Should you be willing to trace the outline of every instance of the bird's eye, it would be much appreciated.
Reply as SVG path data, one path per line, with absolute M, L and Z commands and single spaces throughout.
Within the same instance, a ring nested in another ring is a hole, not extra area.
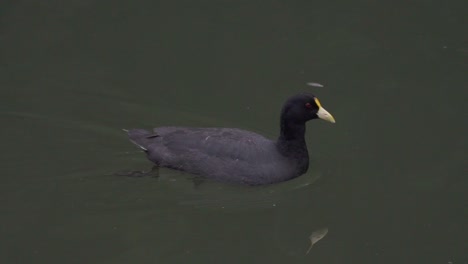
M 305 104 L 305 107 L 309 109 L 312 108 L 312 104 L 308 102 Z

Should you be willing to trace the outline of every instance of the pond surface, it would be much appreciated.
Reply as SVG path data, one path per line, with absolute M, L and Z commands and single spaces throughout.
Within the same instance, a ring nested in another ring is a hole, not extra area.
M 64 1 L 3 1 L 0 5 L 0 134 L 2 138 L 0 200 L 0 263 L 369 263 L 468 263 L 467 146 L 467 128 L 466 117 L 467 83 L 466 1 L 460 1 L 213 1 Z M 284 183 L 256 188 L 208 182 L 195 186 L 191 175 L 167 169 L 160 169 L 160 177 L 129 178 L 114 175 L 124 170 L 147 170 L 152 166 L 141 152 L 127 140 L 122 128 L 167 126 L 234 127 L 251 130 L 275 139 L 278 134 L 280 108 L 287 97 L 302 91 L 313 92 L 338 121 L 335 125 L 320 121 L 309 122 L 306 136 L 311 158 L 311 167 L 305 175 Z M 328 233 L 305 255 L 310 245 L 309 235 L 320 228 L 328 228 Z M 307 82 L 318 82 L 326 87 L 309 87 Z

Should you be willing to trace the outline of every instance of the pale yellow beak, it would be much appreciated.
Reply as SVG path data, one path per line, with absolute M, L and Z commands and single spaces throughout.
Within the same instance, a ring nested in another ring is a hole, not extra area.
M 321 119 L 332 123 L 336 123 L 336 122 L 333 116 L 326 110 L 322 107 L 320 105 L 318 112 L 317 111 L 317 116 Z

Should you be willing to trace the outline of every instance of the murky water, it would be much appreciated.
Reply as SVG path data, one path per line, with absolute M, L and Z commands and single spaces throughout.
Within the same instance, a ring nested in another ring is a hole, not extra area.
M 461 1 L 378 2 L 354 1 L 290 2 L 235 1 L 95 2 L 83 1 L 11 1 L 0 4 L 0 112 L 2 141 L 0 199 L 0 263 L 432 263 L 468 263 L 466 148 L 467 49 L 464 33 L 466 3 Z M 152 166 L 126 138 L 123 128 L 175 125 L 240 127 L 275 138 L 278 132 L 280 108 L 285 98 L 299 91 L 313 91 L 338 121 L 334 126 L 318 120 L 308 123 L 307 139 L 312 161 L 310 170 L 306 175 L 285 183 L 255 188 L 208 182 L 195 186 L 190 175 L 162 168 L 159 178 L 132 178 L 115 176 L 116 172 L 127 170 L 147 170 Z M 312 231 L 328 227 L 329 233 L 306 255 Z M 326 87 L 310 87 L 307 82 L 318 82 Z

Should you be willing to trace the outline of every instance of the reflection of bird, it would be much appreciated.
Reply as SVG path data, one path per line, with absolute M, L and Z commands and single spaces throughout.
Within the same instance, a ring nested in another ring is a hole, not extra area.
M 335 121 L 332 115 L 325 110 L 315 96 L 308 94 L 298 94 L 288 99 L 282 108 L 280 122 L 281 129 L 279 138 L 274 142 L 256 133 L 234 128 L 200 128 L 178 127 L 162 127 L 154 128 L 153 132 L 141 129 L 132 129 L 128 131 L 129 139 L 146 152 L 148 158 L 158 166 L 172 168 L 207 177 L 218 181 L 256 185 L 267 184 L 289 180 L 305 173 L 309 165 L 309 158 L 305 139 L 306 121 L 318 118 L 334 123 Z

